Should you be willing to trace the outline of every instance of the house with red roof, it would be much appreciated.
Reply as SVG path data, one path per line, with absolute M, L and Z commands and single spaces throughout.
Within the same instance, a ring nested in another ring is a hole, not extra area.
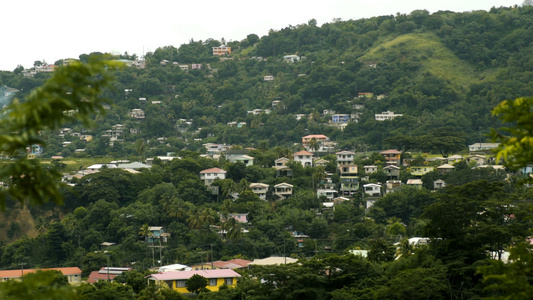
M 102 267 L 99 271 L 95 271 L 91 272 L 87 281 L 87 282 L 92 284 L 93 283 L 100 281 L 113 281 L 116 276 L 123 274 L 123 273 L 131 270 L 131 268 L 113 267 Z
M 215 269 L 211 270 L 200 270 L 169 272 L 147 275 L 148 282 L 153 281 L 155 284 L 160 285 L 166 284 L 171 288 L 181 293 L 190 293 L 187 289 L 186 281 L 194 275 L 199 275 L 205 277 L 208 281 L 207 289 L 211 291 L 218 291 L 221 286 L 225 285 L 229 287 L 235 287 L 237 280 L 241 275 L 231 269 Z

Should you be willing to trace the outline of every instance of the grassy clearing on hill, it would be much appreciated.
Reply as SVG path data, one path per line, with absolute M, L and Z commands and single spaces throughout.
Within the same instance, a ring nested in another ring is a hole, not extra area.
M 430 33 L 414 33 L 400 36 L 391 40 L 382 43 L 372 49 L 360 59 L 367 61 L 389 61 L 392 59 L 408 60 L 420 63 L 421 67 L 417 76 L 423 76 L 427 71 L 450 82 L 455 89 L 459 90 L 466 91 L 471 84 L 477 83 L 494 77 L 498 70 L 493 70 L 489 72 L 482 72 L 476 71 L 476 67 L 460 59 L 440 41 L 439 37 Z

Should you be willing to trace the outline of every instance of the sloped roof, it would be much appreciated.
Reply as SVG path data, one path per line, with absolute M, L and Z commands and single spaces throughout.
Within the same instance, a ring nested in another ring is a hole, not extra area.
M 150 168 L 153 166 L 145 164 L 138 162 L 133 162 L 131 163 L 124 164 L 120 164 L 119 163 L 118 168 L 127 169 L 135 169 L 146 168 Z
M 204 277 L 208 279 L 211 278 L 231 278 L 240 277 L 242 276 L 230 269 L 216 269 L 212 270 L 202 270 L 180 271 L 170 271 L 163 273 L 149 275 L 148 278 L 152 278 L 158 280 L 184 280 L 188 279 L 194 275 L 199 275 Z
M 437 169 L 454 169 L 455 167 L 451 165 L 447 164 L 443 164 L 443 165 L 437 167 Z
M 350 154 L 355 155 L 355 152 L 345 150 L 343 151 L 337 152 L 335 153 L 336 155 L 341 154 Z
M 251 261 L 250 265 L 279 265 L 287 263 L 294 263 L 298 261 L 298 260 L 293 258 L 287 257 L 267 257 L 269 258 L 259 259 L 255 259 L 252 263 Z
M 395 149 L 390 149 L 388 150 L 386 150 L 379 153 L 381 154 L 401 154 L 401 152 Z
M 303 155 L 312 156 L 313 154 L 313 153 L 303 150 L 298 152 L 297 152 L 293 154 L 294 156 L 299 155 Z
M 33 269 L 25 269 L 23 270 L 23 274 L 26 275 L 30 273 L 33 273 L 39 270 L 46 271 L 52 270 L 56 270 L 62 272 L 63 275 L 71 275 L 80 274 L 81 276 L 82 271 L 77 267 L 68 267 L 64 268 L 55 268 Z M 19 270 L 0 270 L 0 278 L 19 278 L 22 273 L 22 269 L 17 269 Z
M 228 173 L 224 170 L 219 168 L 214 167 L 216 168 L 212 168 L 201 171 L 200 173 Z
M 308 135 L 303 137 L 303 138 L 307 138 L 312 139 L 312 138 L 319 139 L 327 139 L 328 137 L 322 134 L 316 134 L 314 135 Z
M 293 187 L 293 185 L 286 183 L 278 183 L 280 184 L 277 184 L 273 187 L 277 188 L 276 187 L 286 186 Z
M 236 269 L 241 268 L 248 266 L 248 264 L 252 262 L 252 261 L 241 259 L 231 259 L 233 260 L 225 261 L 217 261 L 213 262 L 213 265 L 220 268 L 232 269 Z

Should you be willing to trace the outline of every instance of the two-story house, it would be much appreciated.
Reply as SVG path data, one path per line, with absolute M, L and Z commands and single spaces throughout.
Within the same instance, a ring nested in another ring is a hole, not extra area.
M 218 168 L 209 168 L 211 169 L 207 169 L 200 172 L 200 178 L 208 188 L 208 189 L 213 195 L 217 195 L 219 191 L 218 186 L 213 186 L 211 185 L 214 181 L 219 180 L 226 179 L 226 171 L 222 169 Z
M 395 165 L 389 165 L 385 167 L 384 166 L 383 170 L 387 176 L 387 179 L 394 180 L 399 180 L 400 178 L 400 167 L 399 167 Z
M 218 168 L 214 167 L 216 168 L 212 168 L 204 170 L 200 172 L 200 179 L 205 182 L 203 183 L 207 186 L 209 186 L 216 180 L 226 179 L 226 171 L 222 169 Z
M 395 149 L 390 149 L 379 153 L 385 158 L 387 166 L 388 165 L 395 165 L 400 166 L 401 152 Z
M 261 200 L 266 200 L 266 197 L 269 185 L 268 184 L 260 183 L 252 183 L 251 182 L 250 187 L 253 193 L 257 195 Z
M 231 54 L 231 47 L 227 47 L 226 45 L 222 45 L 218 47 L 212 47 L 213 53 L 213 55 L 220 56 L 227 55 Z
M 337 165 L 338 167 L 346 165 L 354 165 L 355 153 L 351 151 L 341 151 L 336 153 L 336 157 Z
M 318 151 L 322 151 L 324 146 L 324 142 L 330 141 L 328 137 L 322 134 L 312 134 L 314 135 L 309 135 L 302 137 L 302 146 L 307 150 L 313 150 L 315 149 L 311 149 L 312 144 L 311 142 L 314 138 L 319 145 Z
M 293 185 L 286 183 L 281 183 L 274 186 L 274 195 L 276 195 L 280 201 L 290 197 L 292 195 L 293 191 Z
M 298 162 L 303 165 L 301 166 L 308 167 L 312 167 L 313 165 L 313 154 L 307 151 L 303 150 L 293 154 L 293 158 L 295 162 Z

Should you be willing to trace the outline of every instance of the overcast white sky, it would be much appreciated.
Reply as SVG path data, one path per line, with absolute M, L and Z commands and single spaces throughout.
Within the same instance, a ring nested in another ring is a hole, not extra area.
M 251 1 L 247 0 L 219 1 L 209 0 L 158 0 L 150 1 L 128 0 L 80 0 L 76 1 L 58 0 L 5 0 L 0 6 L 1 15 L 0 70 L 13 71 L 19 64 L 29 69 L 37 59 L 51 63 L 63 58 L 78 58 L 79 54 L 93 52 L 134 53 L 140 56 L 144 53 L 155 50 L 159 47 L 171 45 L 178 47 L 191 39 L 204 40 L 208 38 L 232 40 L 243 40 L 250 32 L 261 36 L 266 35 L 270 29 L 278 30 L 288 26 L 302 24 L 313 18 L 317 20 L 319 25 L 330 22 L 335 18 L 346 20 L 401 13 L 407 14 L 416 9 L 426 9 L 431 13 L 441 10 L 448 10 L 458 12 L 477 10 L 488 10 L 492 7 L 520 5 L 524 0 L 372 0 L 292 0 Z

